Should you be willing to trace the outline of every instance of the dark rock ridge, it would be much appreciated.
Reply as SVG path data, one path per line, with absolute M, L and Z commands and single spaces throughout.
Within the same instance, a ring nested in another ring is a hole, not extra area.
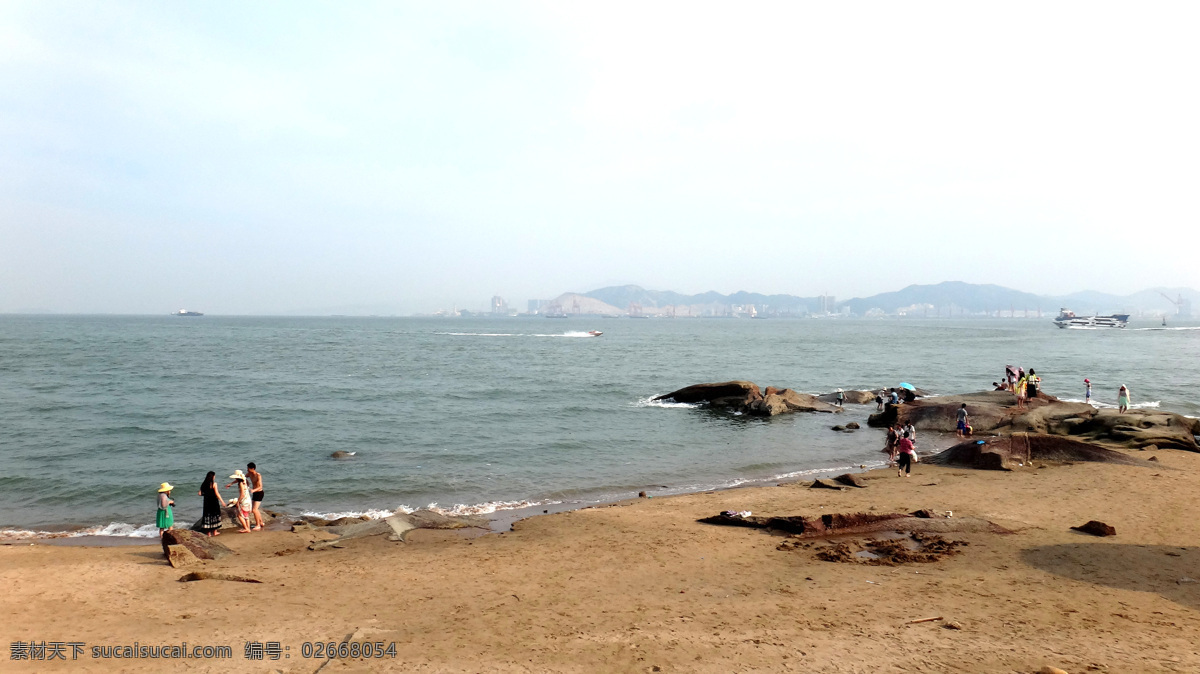
M 875 404 L 875 397 L 881 389 L 886 392 L 891 388 L 895 389 L 902 399 L 924 397 L 929 395 L 925 390 L 918 388 L 911 390 L 895 387 L 881 387 L 870 390 L 848 390 L 843 392 L 845 403 L 862 405 Z M 837 392 L 819 394 L 817 398 L 821 401 L 833 404 L 837 399 Z
M 991 470 L 1011 470 L 1022 465 L 1028 465 L 1033 461 L 1070 462 L 1102 462 L 1128 465 L 1149 466 L 1147 462 L 1130 457 L 1120 452 L 1076 439 L 1061 436 L 1021 433 L 1010 436 L 997 436 L 969 440 L 955 445 L 923 460 L 931 464 L 959 466 Z
M 845 513 L 814 516 L 750 516 L 744 517 L 722 514 L 699 519 L 701 523 L 764 529 L 785 533 L 801 538 L 822 538 L 836 535 L 869 533 L 883 531 L 901 531 L 939 533 L 959 531 L 983 531 L 995 533 L 1013 533 L 1008 530 L 986 520 L 971 518 L 935 518 L 919 517 L 914 514 L 894 513 L 879 514 L 869 513 Z
M 1009 435 L 1019 433 L 1065 436 L 1114 448 L 1141 449 L 1151 446 L 1200 452 L 1195 436 L 1200 430 L 1200 421 L 1172 413 L 1148 410 L 1133 410 L 1123 413 L 1108 409 L 1097 410 L 1089 404 L 1064 402 L 1040 392 L 1036 398 L 1029 401 L 1025 409 L 1017 409 L 1014 395 L 1005 391 L 993 391 L 917 400 L 899 405 L 887 405 L 886 409 L 869 417 L 868 424 L 877 427 L 886 426 L 892 423 L 911 423 L 918 429 L 946 432 L 955 432 L 957 422 L 957 410 L 965 402 L 974 434 Z
M 771 416 L 793 412 L 818 412 L 833 413 L 842 412 L 839 407 L 822 402 L 816 396 L 796 392 L 792 390 L 769 387 L 763 392 L 756 384 L 745 380 L 692 385 L 655 398 L 655 400 L 667 400 L 683 403 L 703 404 L 711 407 L 758 416 Z

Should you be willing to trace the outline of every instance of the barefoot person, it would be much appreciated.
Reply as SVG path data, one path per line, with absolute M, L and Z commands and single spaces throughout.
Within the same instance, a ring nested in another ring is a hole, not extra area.
M 171 492 L 174 487 L 167 482 L 162 482 L 158 491 L 157 497 L 158 505 L 156 523 L 160 531 L 160 539 L 166 531 L 173 528 L 173 507 L 175 503 L 171 498 Z
M 957 420 L 956 435 L 960 438 L 964 438 L 967 432 L 969 418 L 965 403 L 963 403 L 957 412 Z
M 250 519 L 252 511 L 252 502 L 246 477 L 240 469 L 230 476 L 233 481 L 225 486 L 229 487 L 236 484 L 239 491 L 238 496 L 230 500 L 228 505 L 236 507 L 237 519 L 240 526 L 239 533 L 250 533 Z
M 260 508 L 265 493 L 263 487 L 262 475 L 258 471 L 254 462 L 247 463 L 247 476 L 250 481 L 251 497 L 253 508 L 254 530 L 263 530 L 263 521 Z
M 1092 395 L 1092 388 L 1091 384 L 1090 379 L 1084 378 L 1085 390 L 1085 403 L 1090 404 L 1091 399 Z
M 198 528 L 209 537 L 219 535 L 221 523 L 222 498 L 217 487 L 214 471 L 208 471 L 197 495 L 203 496 L 203 512 Z
M 1130 391 L 1125 385 L 1121 385 L 1118 395 L 1118 409 L 1120 413 L 1128 412 L 1130 400 Z

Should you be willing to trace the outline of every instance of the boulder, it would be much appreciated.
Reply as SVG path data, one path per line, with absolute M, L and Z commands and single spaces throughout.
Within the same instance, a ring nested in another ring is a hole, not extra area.
M 392 517 L 403 519 L 417 528 L 435 529 L 490 528 L 490 521 L 485 517 L 477 515 L 447 515 L 426 509 L 420 509 L 407 514 L 397 514 Z
M 169 560 L 171 556 L 170 546 L 181 546 L 186 548 L 195 558 L 209 560 L 218 560 L 233 554 L 233 551 L 216 539 L 191 530 L 173 529 L 165 532 L 161 540 L 164 554 Z
M 655 398 L 655 400 L 670 400 L 675 402 L 699 404 L 757 416 L 771 416 L 791 412 L 840 412 L 841 408 L 823 402 L 813 395 L 798 393 L 792 390 L 769 387 L 764 392 L 755 384 L 745 381 L 725 382 L 693 385 Z
M 817 479 L 810 486 L 810 488 L 820 488 L 840 490 L 843 488 L 825 480 Z
M 336 459 L 348 459 L 354 457 L 356 454 L 356 452 L 349 452 L 341 450 L 331 452 L 330 457 Z
M 169 564 L 174 568 L 180 568 L 200 563 L 200 559 L 193 554 L 187 547 L 177 544 L 166 545 L 166 554 Z
M 845 427 L 848 430 L 857 430 L 862 426 L 856 422 L 848 422 Z
M 861 405 L 870 404 L 874 404 L 874 399 L 877 391 L 855 390 L 849 390 L 843 392 L 845 404 L 856 404 Z M 820 394 L 817 398 L 821 401 L 827 403 L 835 403 L 837 399 L 837 392 Z
M 1100 462 L 1147 466 L 1146 462 L 1095 444 L 1060 436 L 1022 433 L 1010 436 L 998 436 L 962 442 L 923 460 L 933 464 L 961 466 L 989 470 L 1010 470 L 1022 464 L 1029 466 L 1032 460 L 1062 462 Z
M 1070 529 L 1093 535 L 1105 537 L 1116 535 L 1115 528 L 1100 521 L 1092 520 L 1083 525 L 1072 527 Z
M 704 403 L 717 406 L 738 407 L 743 407 L 763 397 L 758 385 L 745 381 L 728 381 L 730 382 L 700 384 L 689 386 L 655 398 L 655 400 L 670 400 L 681 403 Z
M 860 512 L 829 514 L 814 516 L 741 516 L 721 514 L 697 520 L 702 523 L 765 529 L 786 533 L 799 538 L 821 538 L 837 535 L 870 533 L 884 531 L 899 531 L 940 533 L 974 531 L 1008 534 L 1012 532 L 989 521 L 975 518 L 933 519 L 918 518 L 908 514 L 898 513 L 877 514 Z
M 868 485 L 856 475 L 848 473 L 846 474 L 840 475 L 834 478 L 835 481 L 841 484 L 858 488 L 864 488 Z

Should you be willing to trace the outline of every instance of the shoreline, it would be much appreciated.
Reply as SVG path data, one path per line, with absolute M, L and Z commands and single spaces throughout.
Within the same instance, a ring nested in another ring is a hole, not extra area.
M 189 661 L 189 671 L 311 672 L 321 663 L 297 657 L 303 641 L 394 641 L 396 659 L 334 659 L 329 671 L 596 671 L 703 671 L 933 671 L 1034 672 L 1047 665 L 1073 672 L 1183 672 L 1200 670 L 1200 654 L 1191 637 L 1200 629 L 1200 584 L 1179 580 L 1200 577 L 1200 523 L 1191 516 L 1200 472 L 1200 454 L 1157 451 L 1163 468 L 1094 463 L 1056 464 L 1004 472 L 918 464 L 912 480 L 878 469 L 860 473 L 868 488 L 837 491 L 782 484 L 630 500 L 520 519 L 510 531 L 466 539 L 454 531 L 418 530 L 405 544 L 378 537 L 349 541 L 343 550 L 306 551 L 309 535 L 282 530 L 220 538 L 238 554 L 201 568 L 260 578 L 260 586 L 222 581 L 178 582 L 183 572 L 165 565 L 159 551 L 133 546 L 83 548 L 43 545 L 0 547 L 0 577 L 12 588 L 0 605 L 13 619 L 0 638 L 71 640 L 92 644 L 205 642 L 233 646 L 234 663 Z M 919 507 L 990 520 L 1013 533 L 963 532 L 944 535 L 969 544 L 939 562 L 891 567 L 822 561 L 814 556 L 825 544 L 783 549 L 780 533 L 699 523 L 695 520 L 731 508 L 768 516 L 849 512 L 908 512 Z M 290 645 L 293 660 L 267 664 L 240 658 L 247 638 Z M 105 660 L 61 663 L 9 663 L 12 671 L 106 671 Z M 1115 537 L 1097 539 L 1069 529 L 1093 518 L 1117 527 Z M 127 660 L 128 671 L 161 671 L 162 662 Z M 70 605 L 69 627 L 61 620 Z

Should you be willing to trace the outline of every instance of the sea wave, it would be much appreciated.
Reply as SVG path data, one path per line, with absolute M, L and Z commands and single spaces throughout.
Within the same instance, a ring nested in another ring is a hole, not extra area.
M 1160 407 L 1161 401 L 1145 401 L 1147 402 L 1133 403 L 1129 405 L 1129 409 L 1150 409 Z M 1098 409 L 1118 409 L 1118 405 L 1097 401 L 1094 397 L 1089 404 Z M 1088 402 L 1083 399 L 1063 398 L 1058 399 L 1063 402 L 1080 403 Z
M 476 504 L 457 504 L 450 506 L 442 506 L 437 503 L 431 503 L 423 508 L 401 505 L 394 510 L 372 509 L 349 511 L 326 512 L 306 511 L 301 513 L 302 516 L 331 520 L 347 517 L 357 518 L 365 516 L 370 519 L 381 519 L 397 514 L 407 514 L 419 509 L 429 510 L 448 516 L 483 515 L 494 513 L 492 512 L 559 504 L 563 502 L 556 500 L 521 500 L 517 501 L 495 501 Z
M 567 331 L 562 333 L 485 333 L 463 332 L 440 332 L 434 334 L 445 336 L 495 337 L 524 337 L 547 338 L 589 338 L 594 336 L 586 331 Z
M 19 529 L 12 528 L 0 529 L 0 541 L 43 539 L 66 538 L 72 538 L 86 536 L 101 536 L 143 538 L 157 538 L 158 530 L 155 524 L 137 525 L 121 522 L 113 522 L 105 525 L 98 525 L 70 531 L 50 531 Z
M 630 404 L 634 407 L 648 407 L 669 408 L 692 409 L 700 408 L 702 406 L 697 403 L 681 403 L 672 401 L 656 400 L 654 395 L 636 400 Z

